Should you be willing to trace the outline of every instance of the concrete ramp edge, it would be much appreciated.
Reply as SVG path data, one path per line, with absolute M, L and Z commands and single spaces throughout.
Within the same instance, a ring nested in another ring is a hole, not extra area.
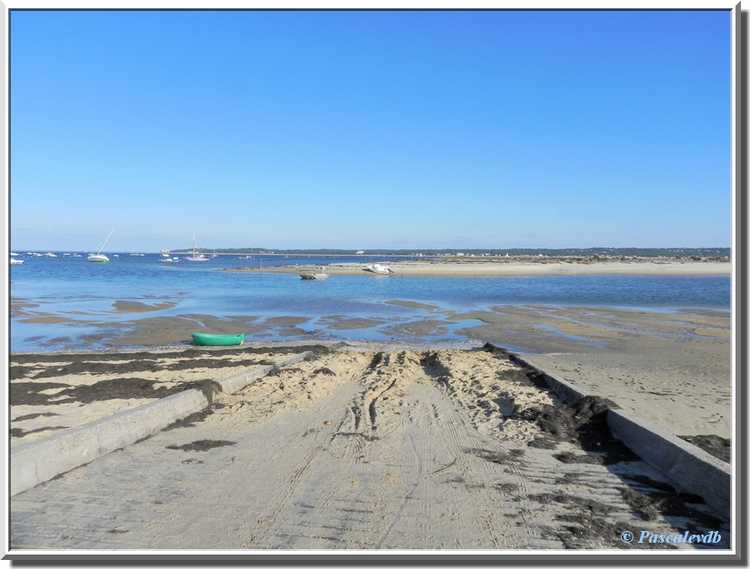
M 10 452 L 10 496 L 15 495 L 107 454 L 155 434 L 176 421 L 203 410 L 210 405 L 212 395 L 198 389 L 188 389 L 181 392 L 135 408 L 119 412 L 113 415 L 63 432 L 40 441 L 20 445 Z M 279 366 L 253 366 L 247 372 L 214 382 L 218 390 L 227 393 L 234 393 L 246 387 L 273 370 L 290 366 L 305 360 L 312 352 L 304 352 L 284 360 Z

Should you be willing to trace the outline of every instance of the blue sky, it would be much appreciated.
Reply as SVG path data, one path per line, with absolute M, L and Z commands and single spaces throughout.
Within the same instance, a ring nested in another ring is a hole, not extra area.
M 111 249 L 128 250 L 189 246 L 195 231 L 203 246 L 326 247 L 447 247 L 728 246 L 730 241 L 730 13 L 721 12 L 14 12 L 11 18 L 11 231 L 13 248 L 92 249 L 114 228 Z

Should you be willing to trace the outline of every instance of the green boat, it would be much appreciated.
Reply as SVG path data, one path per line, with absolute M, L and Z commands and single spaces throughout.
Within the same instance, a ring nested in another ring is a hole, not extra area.
M 221 334 L 199 333 L 193 333 L 192 336 L 194 345 L 205 346 L 225 346 L 240 345 L 244 342 L 245 336 L 244 334 Z

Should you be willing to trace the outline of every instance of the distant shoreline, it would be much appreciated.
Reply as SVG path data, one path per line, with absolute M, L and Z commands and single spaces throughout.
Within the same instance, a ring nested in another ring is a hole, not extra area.
M 392 276 L 523 276 L 592 275 L 715 276 L 727 276 L 731 274 L 731 262 L 656 262 L 646 261 L 624 262 L 561 262 L 548 260 L 544 262 L 532 262 L 440 261 L 430 262 L 426 261 L 398 262 L 389 264 L 393 271 Z M 292 266 L 227 268 L 225 272 L 282 273 L 297 273 L 305 271 L 323 270 L 332 275 L 374 275 L 364 270 L 366 263 L 338 263 L 320 266 L 309 264 Z

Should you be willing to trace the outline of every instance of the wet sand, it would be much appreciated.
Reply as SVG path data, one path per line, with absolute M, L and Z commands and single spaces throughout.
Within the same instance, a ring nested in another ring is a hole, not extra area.
M 128 313 L 150 312 L 163 310 L 175 307 L 178 303 L 174 302 L 163 302 L 154 304 L 150 304 L 138 301 L 134 301 L 118 300 L 113 303 L 113 307 L 117 312 Z
M 567 407 L 520 366 L 498 351 L 421 348 L 379 351 L 353 346 L 312 347 L 315 356 L 290 368 L 274 372 L 233 395 L 218 393 L 209 411 L 16 496 L 11 500 L 11 545 L 15 548 L 116 549 L 120 548 L 325 549 L 533 549 L 652 548 L 647 544 L 626 545 L 619 539 L 622 531 L 680 532 L 720 530 L 726 547 L 729 529 L 697 497 L 679 494 L 662 475 L 647 465 L 610 436 L 603 418 L 607 403 L 597 397 Z M 139 375 L 145 381 L 180 377 L 194 382 L 258 363 L 258 359 L 311 348 L 302 346 L 159 352 L 14 356 L 15 383 L 57 382 L 78 388 L 94 386 L 107 378 L 122 384 Z M 42 428 L 60 406 L 48 400 L 24 402 L 23 414 L 13 409 L 14 422 Z M 77 403 L 84 407 L 102 399 L 107 391 L 120 395 L 112 383 L 90 398 L 75 390 Z
M 564 262 L 557 261 L 541 262 L 504 262 L 499 260 L 494 262 L 480 261 L 403 261 L 387 263 L 393 270 L 392 276 L 524 276 L 583 275 L 729 275 L 731 271 L 731 264 L 727 262 L 654 262 L 650 261 L 632 262 Z M 309 271 L 320 270 L 320 265 L 297 265 L 264 268 L 252 267 L 224 269 L 228 272 L 296 273 Z M 383 275 L 374 274 L 363 270 L 367 263 L 340 263 L 325 265 L 325 272 L 334 275 L 357 275 L 383 278 Z

